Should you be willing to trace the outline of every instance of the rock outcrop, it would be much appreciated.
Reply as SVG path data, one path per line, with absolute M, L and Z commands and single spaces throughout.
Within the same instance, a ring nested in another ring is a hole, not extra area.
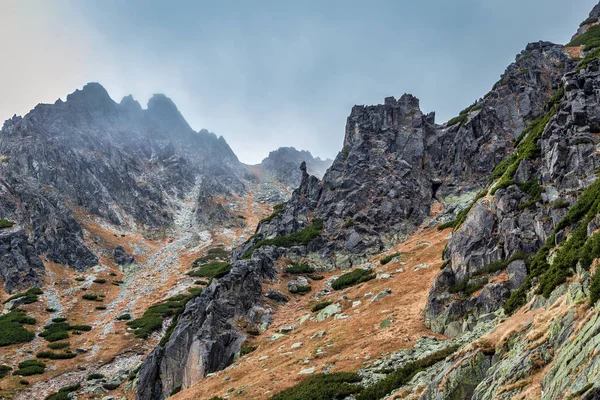
M 4 194 L 0 206 L 0 217 L 16 222 L 20 230 L 18 242 L 26 238 L 27 244 L 11 246 L 10 256 L 0 258 L 0 274 L 4 277 L 6 290 L 10 292 L 41 283 L 39 256 L 81 270 L 97 264 L 98 260 L 83 239 L 82 230 L 77 220 L 78 213 L 100 218 L 112 224 L 151 230 L 168 227 L 183 198 L 195 189 L 199 194 L 198 221 L 208 223 L 205 210 L 221 207 L 211 200 L 215 195 L 237 193 L 244 191 L 243 176 L 246 170 L 224 140 L 207 131 L 193 132 L 170 99 L 163 95 L 154 95 L 145 111 L 129 95 L 119 103 L 114 102 L 103 87 L 93 82 L 68 96 L 65 102 L 59 100 L 54 104 L 41 104 L 24 117 L 14 117 L 6 122 L 0 132 L 1 179 L 0 188 Z M 220 224 L 239 223 L 235 216 L 222 210 L 209 213 Z M 15 257 L 19 259 L 19 274 L 14 266 Z
M 242 268 L 259 288 L 264 269 L 282 255 L 306 259 L 320 269 L 345 268 L 364 261 L 365 257 L 414 232 L 429 217 L 433 201 L 439 201 L 446 206 L 448 216 L 454 215 L 466 204 L 457 204 L 457 199 L 463 199 L 465 192 L 475 192 L 485 186 L 494 168 L 514 150 L 514 141 L 529 123 L 541 115 L 560 78 L 573 64 L 559 45 L 542 42 L 528 45 L 488 95 L 461 114 L 459 120 L 437 126 L 433 114 L 424 114 L 420 109 L 418 99 L 407 93 L 399 99 L 387 98 L 381 106 L 355 106 L 348 118 L 343 148 L 321 180 L 308 174 L 306 162 L 300 165 L 300 185 L 288 202 L 258 226 L 254 237 L 232 252 L 234 269 Z M 185 311 L 186 318 L 179 321 L 172 337 L 166 345 L 157 347 L 142 367 L 137 399 L 160 399 L 179 386 L 186 388 L 209 373 L 228 365 L 239 348 L 244 333 L 233 325 L 233 318 L 250 318 L 264 304 L 259 292 L 247 293 L 227 292 L 229 304 L 241 304 L 236 311 L 216 307 L 220 300 L 214 300 L 222 285 L 238 285 L 229 279 L 223 283 L 214 281 L 209 291 Z M 486 296 L 497 303 L 483 307 L 489 311 L 500 306 L 510 290 L 499 286 L 488 290 Z M 264 243 L 284 243 L 276 252 Z M 494 227 L 475 228 L 484 235 Z M 290 239 L 302 233 L 302 240 Z M 182 359 L 186 360 L 181 367 L 175 365 Z M 190 338 L 203 338 L 197 344 Z
M 300 183 L 302 177 L 298 167 L 302 162 L 306 163 L 308 172 L 320 179 L 331 165 L 333 161 L 329 159 L 322 160 L 318 157 L 313 157 L 311 153 L 303 150 L 299 151 L 292 147 L 282 147 L 269 153 L 268 157 L 263 160 L 260 165 L 265 172 L 286 185 L 296 188 Z

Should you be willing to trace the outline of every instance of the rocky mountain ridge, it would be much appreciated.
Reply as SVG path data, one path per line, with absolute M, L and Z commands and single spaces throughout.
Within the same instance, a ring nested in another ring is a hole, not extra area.
M 446 124 L 436 126 L 433 114 L 425 115 L 420 111 L 417 99 L 411 95 L 387 99 L 383 105 L 369 107 L 355 106 L 348 119 L 344 147 L 321 181 L 307 174 L 306 165 L 302 166 L 302 182 L 288 203 L 259 225 L 255 235 L 233 253 L 233 271 L 262 270 L 258 266 L 277 255 L 299 262 L 306 262 L 317 270 L 343 269 L 363 263 L 365 255 L 376 253 L 413 232 L 428 218 L 435 203 L 441 203 L 446 211 L 430 223 L 445 222 L 456 229 L 445 253 L 446 263 L 431 292 L 426 309 L 427 322 L 434 330 L 454 337 L 473 332 L 484 315 L 500 324 L 506 299 L 521 306 L 528 288 L 539 284 L 521 253 L 534 254 L 546 242 L 552 230 L 575 202 L 575 197 L 595 179 L 595 108 L 597 104 L 595 82 L 598 61 L 588 56 L 584 61 L 571 59 L 569 48 L 546 42 L 529 44 L 489 93 Z M 472 352 L 468 362 L 481 370 L 459 368 L 462 359 L 451 359 L 449 369 L 457 371 L 451 387 L 431 384 L 420 398 L 510 398 L 523 389 L 525 384 L 508 390 L 483 371 L 496 366 L 500 359 L 487 357 L 485 352 Z M 141 370 L 138 399 L 162 398 L 176 386 L 188 387 L 190 383 L 180 377 L 189 375 L 185 367 L 167 373 L 174 357 L 160 357 L 144 364 Z M 153 353 L 183 354 L 201 365 L 208 365 L 211 352 L 234 355 L 247 335 L 234 326 L 228 326 L 229 349 L 205 336 L 201 353 L 173 339 Z M 246 304 L 236 316 L 251 324 L 263 300 L 256 295 L 243 300 Z M 178 326 L 175 331 L 188 337 L 198 331 L 206 332 L 210 325 L 205 319 L 201 324 Z M 570 274 L 543 272 L 550 283 L 547 296 Z M 214 290 L 212 298 L 203 298 L 203 308 L 224 299 Z M 213 320 L 230 319 L 234 316 L 212 308 Z M 558 245 L 569 233 L 562 230 L 550 236 Z M 220 368 L 214 365 L 200 370 L 199 377 Z M 161 382 L 160 390 L 145 391 L 151 382 Z M 479 392 L 479 385 L 489 385 L 492 379 L 495 389 Z M 585 35 L 597 22 L 591 21 L 579 35 Z M 591 382 L 585 389 L 586 393 L 595 393 Z M 553 304 L 539 300 L 536 307 Z M 543 366 L 551 360 L 551 355 L 545 355 Z M 499 277 L 508 268 L 507 278 Z M 513 384 L 523 378 L 512 377 Z M 595 231 L 590 224 L 588 236 Z
M 302 175 L 298 168 L 302 162 L 306 162 L 308 172 L 320 179 L 321 179 L 327 170 L 331 165 L 333 161 L 329 159 L 322 160 L 318 157 L 313 157 L 311 153 L 303 150 L 299 151 L 292 147 L 282 147 L 271 152 L 259 165 L 264 171 L 279 181 L 295 189 L 300 184 Z
M 600 191 L 597 176 L 600 165 L 600 56 L 599 3 L 567 46 L 545 42 L 529 43 L 489 92 L 447 123 L 437 124 L 434 114 L 423 113 L 415 96 L 387 97 L 381 105 L 353 107 L 346 124 L 343 148 L 321 178 L 310 174 L 321 164 L 305 153 L 286 148 L 273 152 L 258 169 L 242 165 L 223 139 L 204 131 L 194 133 L 168 97 L 155 96 L 144 111 L 130 96 L 115 104 L 99 85 L 92 84 L 56 104 L 39 106 L 24 118 L 12 118 L 1 131 L 2 185 L 1 215 L 17 223 L 0 230 L 4 253 L 0 266 L 7 286 L 38 285 L 46 267 L 50 276 L 65 272 L 54 263 L 92 272 L 81 289 L 99 291 L 97 274 L 107 273 L 106 248 L 120 265 L 109 270 L 121 280 L 104 292 L 109 308 L 98 320 L 108 343 L 113 333 L 128 346 L 151 311 L 170 304 L 178 311 L 166 310 L 125 367 L 129 377 L 121 393 L 142 400 L 208 398 L 218 395 L 228 398 L 315 399 L 371 400 L 385 398 L 428 399 L 599 398 L 598 374 L 600 273 L 596 272 L 600 249 Z M 299 372 L 274 393 L 279 384 L 250 389 L 231 380 L 236 369 L 277 377 L 276 369 L 288 371 L 291 364 Z M 80 309 L 70 279 L 51 279 L 63 291 L 43 294 L 58 304 L 73 304 L 79 318 L 89 318 L 93 311 Z M 264 203 L 257 200 L 263 181 L 288 187 L 300 182 L 287 201 L 274 207 L 271 216 L 256 216 L 279 195 L 266 188 Z M 381 343 L 388 334 L 398 349 L 366 349 L 371 335 Z M 70 370 L 47 380 L 75 383 L 87 378 Z M 135 318 L 122 332 L 112 326 L 125 311 Z M 19 394 L 24 398 L 45 386 L 42 380 Z M 107 390 L 85 382 L 84 395 Z M 81 346 L 91 361 L 101 348 Z M 134 293 L 153 299 L 149 304 L 135 304 Z M 0 360 L 22 360 L 21 348 Z M 410 301 L 411 291 L 420 286 L 419 302 Z M 293 174 L 287 159 L 303 161 Z M 202 231 L 210 224 L 222 227 L 219 233 Z M 203 389 L 204 381 L 220 388 L 218 392 Z M 361 349 L 336 355 L 335 351 L 353 346 Z M 26 351 L 39 350 L 39 336 Z M 138 369 L 133 366 L 153 347 Z M 409 330 L 427 333 L 417 339 Z M 306 358 L 294 353 L 306 348 Z
M 196 230 L 219 225 L 233 228 L 243 223 L 234 212 L 223 205 L 219 198 L 246 193 L 248 184 L 256 178 L 238 159 L 224 139 L 206 130 L 193 131 L 170 99 L 162 94 L 154 95 L 145 110 L 131 96 L 127 96 L 119 103 L 114 102 L 103 87 L 96 83 L 91 83 L 53 104 L 40 104 L 24 117 L 14 117 L 6 122 L 0 132 L 1 142 L 0 189 L 3 194 L 0 206 L 0 215 L 15 225 L 0 232 L 4 256 L 0 260 L 0 274 L 9 293 L 43 283 L 44 269 L 40 257 L 80 270 L 86 269 L 98 264 L 98 259 L 86 243 L 77 214 L 92 215 L 116 226 L 161 234 L 173 224 L 173 219 L 187 193 L 198 192 L 195 223 Z M 269 193 L 263 197 L 269 201 L 279 202 L 287 196 L 287 190 L 279 189 L 280 182 L 276 176 L 261 186 Z M 270 165 L 275 169 L 279 161 L 273 160 Z

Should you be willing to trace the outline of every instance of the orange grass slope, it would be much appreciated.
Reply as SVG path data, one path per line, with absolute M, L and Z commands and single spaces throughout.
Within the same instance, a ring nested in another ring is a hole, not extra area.
M 389 279 L 375 279 L 347 289 L 333 292 L 317 299 L 315 295 L 326 285 L 331 276 L 340 275 L 340 271 L 324 274 L 325 279 L 318 281 L 310 281 L 313 290 L 305 296 L 291 295 L 288 303 L 275 309 L 273 324 L 256 338 L 249 336 L 249 344 L 259 347 L 253 352 L 240 358 L 232 365 L 173 396 L 176 400 L 209 399 L 214 396 L 225 396 L 237 399 L 265 399 L 278 392 L 295 384 L 310 375 L 299 373 L 307 370 L 316 373 L 327 371 L 354 371 L 393 351 L 413 346 L 417 338 L 423 335 L 434 335 L 424 324 L 423 310 L 429 290 L 442 264 L 441 254 L 448 240 L 450 230 L 441 231 L 431 228 L 412 235 L 406 242 L 370 260 L 376 265 L 375 272 L 390 274 Z M 321 322 L 309 319 L 290 332 L 275 340 L 270 339 L 284 327 L 299 324 L 302 316 L 318 314 L 311 312 L 312 305 L 322 301 L 329 301 L 340 304 L 342 318 L 331 317 Z M 272 287 L 283 290 L 290 277 L 280 273 L 278 281 L 265 285 L 265 291 Z M 397 252 L 403 253 L 401 259 L 382 266 L 379 261 L 383 256 Z M 389 288 L 392 293 L 376 302 L 372 302 L 375 295 Z M 419 264 L 427 264 L 428 268 L 414 269 Z M 365 297 L 370 292 L 373 296 Z

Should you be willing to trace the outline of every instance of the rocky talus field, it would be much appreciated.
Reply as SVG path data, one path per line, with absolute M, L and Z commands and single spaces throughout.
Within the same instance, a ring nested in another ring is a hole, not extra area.
M 168 97 L 156 94 L 144 110 L 130 95 L 116 104 L 99 84 L 92 83 L 51 105 L 39 105 L 26 116 L 9 119 L 0 132 L 0 275 L 2 279 L 0 327 L 0 399 L 207 399 L 324 400 L 435 399 L 600 399 L 600 102 L 600 4 L 596 5 L 565 46 L 543 41 L 527 44 L 489 92 L 446 123 L 436 123 L 435 114 L 422 112 L 417 96 L 386 97 L 381 105 L 353 107 L 347 120 L 342 147 L 333 162 L 290 147 L 275 150 L 259 165 L 242 164 L 223 138 L 204 130 L 194 132 Z

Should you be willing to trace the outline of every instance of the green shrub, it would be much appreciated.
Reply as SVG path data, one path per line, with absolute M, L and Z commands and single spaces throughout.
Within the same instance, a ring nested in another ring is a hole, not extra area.
M 315 218 L 312 222 L 312 224 L 298 231 L 288 235 L 276 237 L 271 239 L 263 239 L 259 241 L 248 250 L 244 254 L 242 258 L 249 258 L 255 250 L 263 246 L 271 245 L 279 247 L 290 247 L 298 245 L 306 245 L 312 240 L 320 235 L 323 228 L 323 220 Z
M 596 25 L 591 27 L 584 33 L 579 36 L 566 45 L 566 47 L 572 47 L 584 45 L 584 50 L 588 51 L 600 46 L 600 26 Z
M 94 279 L 93 282 L 96 283 L 101 284 L 105 284 L 107 282 L 106 279 L 98 278 L 99 279 Z
M 0 316 L 0 347 L 7 346 L 13 344 L 30 342 L 35 338 L 35 334 L 22 327 L 23 324 L 35 324 L 35 319 L 27 316 L 22 310 L 14 310 L 6 314 Z
M 310 285 L 307 285 L 303 286 L 296 286 L 296 287 L 289 290 L 291 294 L 298 294 L 303 295 L 311 291 L 312 289 Z
M 51 307 L 47 308 L 46 307 L 45 311 L 51 313 L 53 313 L 57 311 L 55 308 L 49 308 Z
M 542 201 L 541 193 L 542 195 L 542 189 L 535 178 L 523 183 L 519 183 L 518 185 L 521 191 L 525 192 L 529 196 L 529 200 L 521 202 L 518 206 L 518 210 L 522 210 L 530 207 Z
M 60 332 L 55 332 L 48 335 L 44 338 L 49 342 L 54 342 L 70 338 L 68 332 L 62 331 L 58 331 Z
M 582 70 L 586 69 L 589 64 L 600 57 L 600 48 L 595 48 L 587 53 L 583 59 L 579 63 L 575 70 L 576 72 Z
M 363 269 L 356 269 L 352 271 L 342 275 L 331 283 L 334 290 L 339 290 L 359 284 L 370 280 L 375 278 L 375 274 L 371 270 Z
M 93 373 L 89 375 L 86 380 L 88 381 L 92 380 L 103 379 L 105 376 L 103 374 L 97 373 Z
M 361 381 L 360 377 L 357 373 L 343 372 L 336 372 L 338 373 L 318 374 L 305 379 L 296 385 L 270 397 L 269 400 L 341 400 L 351 395 L 359 393 L 363 388 L 362 386 L 355 384 Z
M 15 225 L 15 223 L 6 219 L 0 219 L 0 229 L 9 228 Z
M 402 256 L 400 252 L 397 252 L 380 259 L 380 263 L 381 265 L 385 265 L 390 262 L 393 258 Z
M 134 334 L 139 338 L 145 339 L 150 336 L 153 332 L 160 330 L 162 327 L 163 318 L 173 317 L 173 321 L 160 343 L 163 345 L 167 342 L 174 328 L 175 323 L 181 313 L 184 309 L 187 302 L 201 293 L 202 288 L 195 291 L 187 295 L 182 294 L 169 298 L 163 302 L 149 307 L 141 317 L 127 322 L 128 326 L 134 329 Z
M 65 322 L 67 321 L 67 318 L 61 317 L 56 317 L 58 318 L 54 318 L 53 317 L 52 322 L 56 323 Z
M 96 306 L 95 309 L 98 310 L 105 310 L 107 309 L 106 306 Z
M 323 280 L 324 278 L 324 276 L 320 275 L 309 275 L 308 277 L 312 280 L 316 281 Z
M 315 272 L 314 268 L 307 264 L 307 263 L 304 263 L 300 264 L 295 264 L 286 268 L 286 273 L 293 274 L 307 274 Z
M 36 355 L 37 358 L 46 359 L 58 360 L 65 359 L 71 359 L 76 357 L 78 353 L 75 353 L 67 351 L 63 353 L 57 353 L 50 351 L 41 351 L 43 352 L 38 352 Z
M 596 247 L 594 235 L 587 239 L 587 225 L 600 210 L 600 179 L 596 181 L 587 187 L 579 197 L 577 201 L 560 221 L 546 242 L 533 257 L 530 264 L 528 276 L 523 286 L 511 294 L 504 307 L 506 313 L 510 314 L 526 303 L 527 292 L 532 286 L 533 278 L 539 277 L 538 293 L 548 297 L 555 288 L 566 281 L 568 277 L 572 275 L 577 262 L 581 261 L 584 267 L 588 268 L 594 257 Z M 555 246 L 556 233 L 570 226 L 577 226 L 567 240 L 558 250 L 551 265 L 548 264 L 548 255 Z
M 38 288 L 31 288 L 25 292 L 14 295 L 7 299 L 4 303 L 5 304 L 13 300 L 24 298 L 23 300 L 24 304 L 31 304 L 37 302 L 38 298 L 39 295 L 44 294 L 42 290 Z
M 59 391 L 52 394 L 46 397 L 45 400 L 70 400 L 69 393 L 75 392 L 76 391 L 80 389 L 80 384 L 75 384 L 77 385 L 73 385 L 62 388 Z
M 389 374 L 383 379 L 371 386 L 366 388 L 356 395 L 356 400 L 377 400 L 381 399 L 394 390 L 406 384 L 418 373 L 445 359 L 457 350 L 459 346 L 454 346 L 449 348 L 439 351 L 419 360 L 407 363 L 402 367 Z
M 7 376 L 12 369 L 10 366 L 4 365 L 0 365 L 0 379 L 1 379 Z
M 460 112 L 458 116 L 451 119 L 447 122 L 447 126 L 452 126 L 458 124 L 462 125 L 467 121 L 469 112 L 475 111 L 481 109 L 481 105 L 478 105 L 476 101 L 473 104 Z
M 36 360 L 32 359 L 30 360 L 26 360 L 18 364 L 18 369 L 13 372 L 13 375 L 22 376 L 29 376 L 43 374 L 45 370 L 46 366 L 45 364 Z
M 463 292 L 464 296 L 468 297 L 469 296 L 483 288 L 488 282 L 488 278 L 484 278 L 484 279 L 478 281 L 471 284 L 467 284 Z
M 222 247 L 216 247 L 208 250 L 205 256 L 201 257 L 194 261 L 193 266 L 201 265 L 210 261 L 213 261 L 217 259 L 226 260 L 229 256 L 229 252 Z
M 14 371 L 12 375 L 19 376 L 25 376 L 40 375 L 44 373 L 46 369 L 34 366 L 29 367 L 21 368 L 20 368 Z
M 349 218 L 345 221 L 344 226 L 344 227 L 348 228 L 354 226 L 355 224 L 353 219 L 352 218 Z
M 332 302 L 330 301 L 323 301 L 325 302 L 321 302 L 314 305 L 311 309 L 312 312 L 316 312 L 321 310 L 332 304 Z
M 26 386 L 30 384 L 29 381 L 28 381 L 24 379 L 20 379 L 19 382 L 19 384 Z
M 85 278 L 83 277 L 75 277 L 74 280 L 80 282 L 86 281 L 85 280 Z
M 600 270 L 597 270 L 593 275 L 590 287 L 590 301 L 592 305 L 596 304 L 596 303 L 600 297 Z
M 117 275 L 116 273 L 112 272 L 111 273 L 110 271 L 109 276 L 114 277 L 118 276 Z
M 94 301 L 98 300 L 98 295 L 89 293 L 87 293 L 82 296 L 83 299 L 88 300 Z
M 516 260 L 524 260 L 527 264 L 528 255 L 520 250 L 508 259 L 503 261 L 496 261 L 489 264 L 482 269 L 473 273 L 473 277 L 490 274 L 503 270 L 507 268 L 509 264 Z
M 240 356 L 243 356 L 248 354 L 256 350 L 259 347 L 256 345 L 244 345 L 243 347 L 242 345 L 240 352 Z
M 69 329 L 71 330 L 80 331 L 91 331 L 92 327 L 89 325 L 70 325 Z
M 260 224 L 271 221 L 272 220 L 283 212 L 284 208 L 287 203 L 286 202 L 275 205 L 273 208 L 273 213 L 269 216 L 261 220 L 259 223 Z
M 230 272 L 231 268 L 230 264 L 226 262 L 214 261 L 202 265 L 197 269 L 190 273 L 189 272 L 189 276 L 196 277 L 216 278 L 220 278 L 226 275 Z
M 132 317 L 131 314 L 127 313 L 120 315 L 116 317 L 116 320 L 122 321 L 125 320 L 131 320 Z
M 70 343 L 68 342 L 53 342 L 55 343 L 50 343 L 48 344 L 48 348 L 53 349 L 53 350 L 66 348 L 70 346 Z

